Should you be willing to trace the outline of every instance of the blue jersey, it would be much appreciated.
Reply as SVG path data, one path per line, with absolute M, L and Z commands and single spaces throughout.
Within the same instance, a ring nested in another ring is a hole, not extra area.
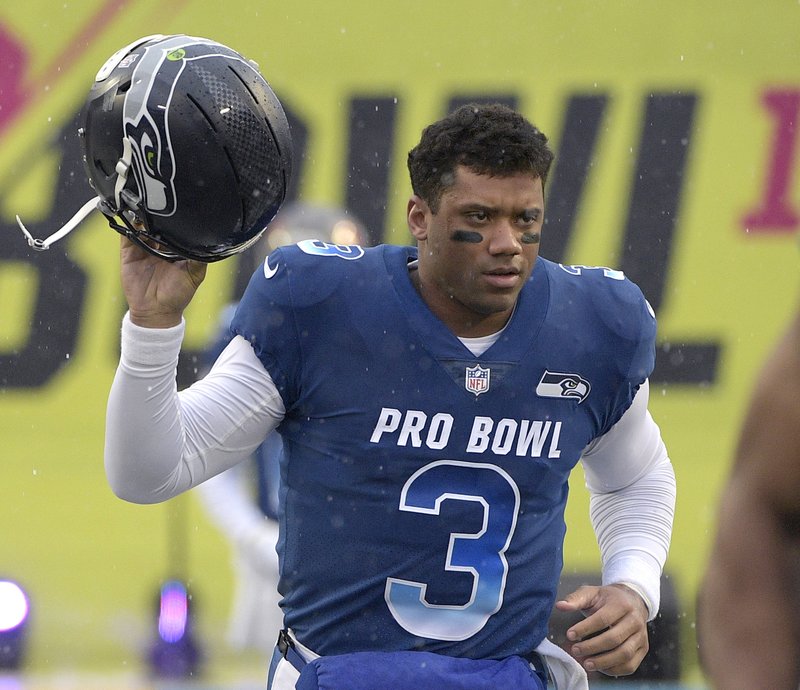
M 499 339 L 481 356 L 475 357 L 424 304 L 410 281 L 408 263 L 416 258 L 415 248 L 386 246 L 363 249 L 309 241 L 276 250 L 251 280 L 232 324 L 233 331 L 248 339 L 282 394 L 287 413 L 279 428 L 286 446 L 281 468 L 280 588 L 286 624 L 305 645 L 323 655 L 362 651 L 422 650 L 473 658 L 499 658 L 531 652 L 545 637 L 560 575 L 569 475 L 587 444 L 616 424 L 654 365 L 655 319 L 639 289 L 618 272 L 600 268 L 564 266 L 539 258 Z

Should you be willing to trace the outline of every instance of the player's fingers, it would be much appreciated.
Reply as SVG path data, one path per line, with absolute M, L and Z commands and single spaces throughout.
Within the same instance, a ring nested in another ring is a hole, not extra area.
M 617 625 L 624 619 L 628 612 L 624 607 L 611 603 L 600 606 L 597 610 L 590 612 L 591 609 L 583 609 L 586 618 L 570 627 L 567 631 L 567 636 L 568 640 L 575 642 L 597 636 L 612 627 Z
M 187 263 L 187 271 L 192 282 L 196 289 L 201 284 L 205 278 L 209 264 L 199 261 L 189 260 Z
M 135 243 L 124 234 L 120 234 L 120 252 L 123 259 L 134 259 L 146 256 L 147 252 L 140 246 Z
M 599 591 L 599 587 L 585 585 L 568 594 L 561 600 L 557 601 L 555 605 L 557 609 L 564 611 L 573 611 L 590 609 L 594 605 Z
M 649 647 L 646 636 L 635 635 L 628 638 L 620 644 L 605 652 L 586 656 L 575 655 L 587 671 L 598 671 L 611 676 L 622 676 L 629 675 L 635 671 L 648 651 Z
M 631 639 L 635 640 L 635 646 L 639 647 L 642 641 L 638 639 L 643 632 L 633 617 L 627 615 L 612 621 L 610 617 L 598 615 L 593 616 L 594 620 L 588 619 L 582 623 L 592 623 L 593 628 L 598 627 L 591 632 L 580 635 L 581 631 L 576 631 L 576 642 L 570 651 L 577 656 L 590 656 L 607 652 L 619 648 Z

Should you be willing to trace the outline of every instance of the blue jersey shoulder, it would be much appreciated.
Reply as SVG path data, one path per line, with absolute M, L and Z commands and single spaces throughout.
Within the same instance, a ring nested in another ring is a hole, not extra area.
M 285 397 L 297 392 L 300 368 L 295 365 L 303 360 L 303 352 L 307 351 L 309 339 L 325 337 L 334 342 L 347 338 L 346 314 L 350 312 L 349 299 L 354 293 L 375 296 L 385 289 L 387 278 L 384 255 L 412 251 L 408 248 L 385 246 L 365 248 L 355 245 L 337 245 L 315 240 L 306 240 L 297 244 L 276 249 L 253 275 L 231 323 L 231 333 L 247 339 Z M 314 323 L 319 333 L 310 333 L 306 323 Z
M 625 373 L 629 378 L 642 381 L 651 374 L 655 361 L 656 318 L 653 311 L 639 287 L 620 271 L 610 268 L 594 266 L 560 264 L 540 259 L 551 281 L 551 315 L 561 310 L 574 314 L 578 305 L 578 317 L 586 324 L 592 324 L 603 341 L 618 348 L 626 344 L 631 353 L 629 368 Z
M 254 275 L 247 290 L 268 294 L 272 300 L 291 303 L 296 307 L 322 300 L 337 288 L 345 273 L 345 267 L 364 257 L 367 250 L 357 245 L 339 245 L 327 243 L 317 240 L 306 240 L 297 244 L 276 249 L 266 259 L 263 265 Z

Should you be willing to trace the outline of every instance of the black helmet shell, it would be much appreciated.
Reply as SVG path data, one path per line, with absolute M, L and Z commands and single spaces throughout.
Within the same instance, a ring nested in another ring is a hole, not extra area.
M 148 37 L 119 51 L 102 67 L 89 94 L 82 116 L 82 141 L 85 167 L 90 183 L 101 198 L 100 208 L 109 218 L 111 225 L 163 258 L 187 258 L 210 262 L 238 253 L 255 242 L 278 211 L 285 198 L 291 174 L 292 150 L 288 121 L 278 98 L 253 64 L 238 53 L 214 41 L 182 35 Z

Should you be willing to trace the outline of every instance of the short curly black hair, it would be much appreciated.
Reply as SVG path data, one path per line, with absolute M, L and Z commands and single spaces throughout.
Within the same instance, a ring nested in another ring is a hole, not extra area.
M 462 165 L 477 173 L 492 176 L 506 176 L 522 172 L 530 172 L 544 184 L 554 156 L 543 133 L 516 111 L 502 104 L 467 104 L 424 129 L 419 144 L 409 152 L 407 161 L 413 192 L 427 202 L 433 213 L 437 212 L 442 193 L 454 183 L 455 168 Z

